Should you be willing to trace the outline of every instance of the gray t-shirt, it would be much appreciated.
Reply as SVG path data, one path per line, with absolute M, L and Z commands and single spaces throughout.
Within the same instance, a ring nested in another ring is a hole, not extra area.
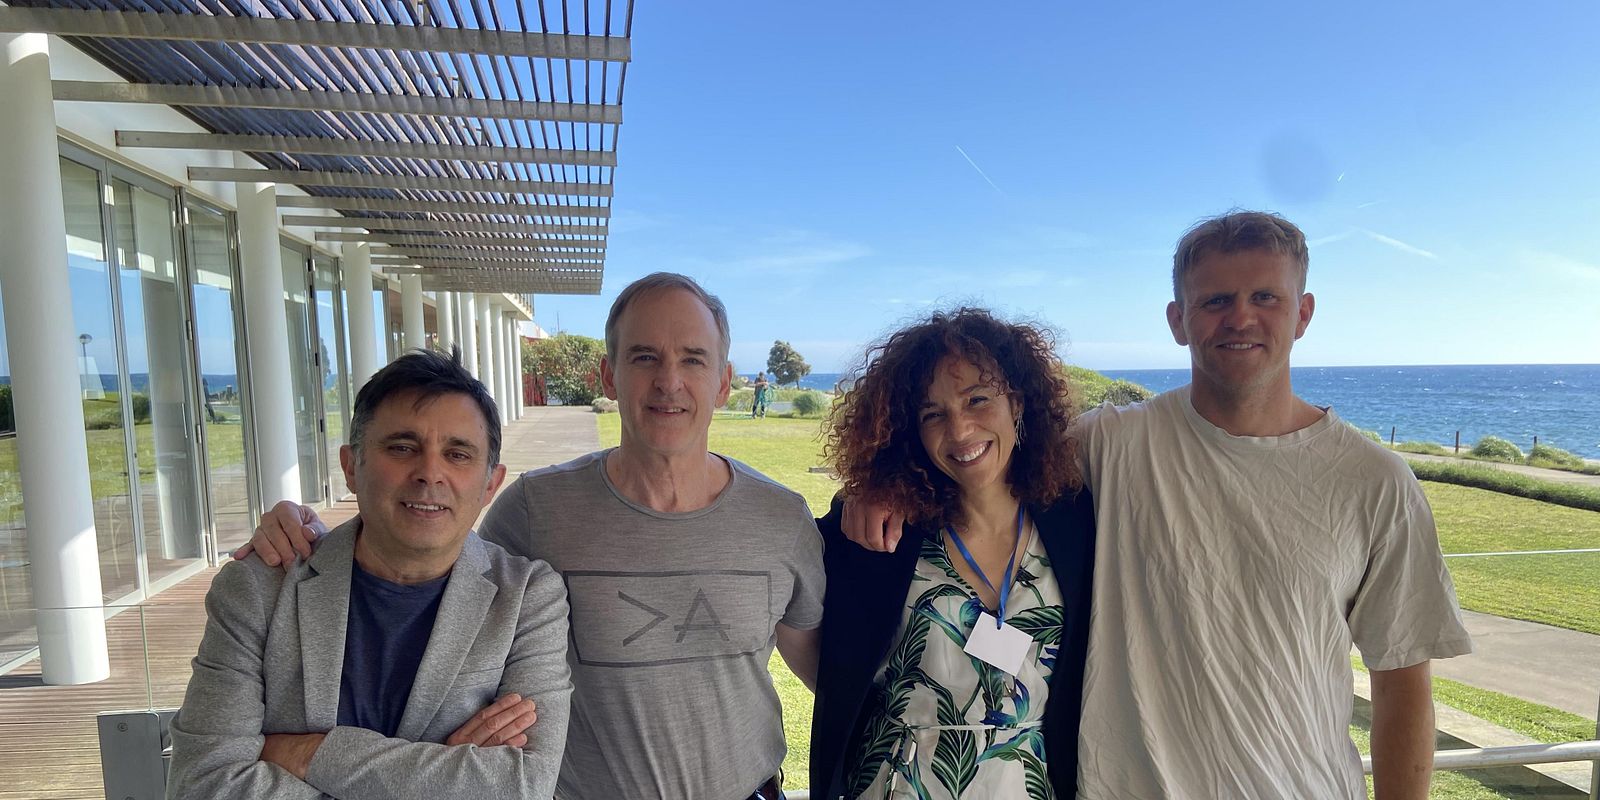
M 780 704 L 767 669 L 778 621 L 798 629 L 812 629 L 821 623 L 823 589 L 822 542 L 803 498 L 731 458 L 732 481 L 708 508 L 686 513 L 660 513 L 628 501 L 612 485 L 603 466 L 608 450 L 523 475 L 496 499 L 479 534 L 515 554 L 545 560 L 565 578 L 571 609 L 571 662 L 574 690 L 567 746 L 556 795 L 564 800 L 745 797 L 776 772 L 786 754 Z

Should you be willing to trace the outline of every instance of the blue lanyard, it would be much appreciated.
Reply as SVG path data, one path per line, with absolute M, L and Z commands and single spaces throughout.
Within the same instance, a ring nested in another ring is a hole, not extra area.
M 989 580 L 970 553 L 953 526 L 948 526 L 947 530 L 960 553 L 985 586 L 998 595 L 998 614 L 996 618 L 997 629 L 1004 625 L 1006 604 L 1012 587 L 1012 577 L 1023 529 L 1024 509 L 1019 503 L 1016 525 L 1018 542 L 1014 546 L 1003 577 L 1003 584 L 998 590 Z

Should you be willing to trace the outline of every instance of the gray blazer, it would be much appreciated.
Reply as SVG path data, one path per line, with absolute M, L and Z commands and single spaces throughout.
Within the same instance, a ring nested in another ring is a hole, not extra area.
M 353 552 L 360 517 L 323 536 L 311 558 L 282 569 L 269 567 L 255 557 L 227 564 L 216 576 L 205 601 L 209 617 L 182 708 L 172 723 L 173 755 L 167 798 L 337 798 L 344 800 L 460 797 L 551 798 L 564 751 L 572 687 L 567 660 L 568 610 L 563 580 L 544 562 L 519 558 L 470 534 L 452 571 L 395 739 L 364 729 L 337 725 Z M 512 691 L 535 700 L 539 717 L 524 748 L 442 745 L 445 738 L 498 696 Z M 265 734 L 327 732 L 303 781 L 259 758 Z

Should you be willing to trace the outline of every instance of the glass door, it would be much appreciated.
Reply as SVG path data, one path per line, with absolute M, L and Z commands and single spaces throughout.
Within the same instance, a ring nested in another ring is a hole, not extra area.
M 191 199 L 185 203 L 188 260 L 190 266 L 190 289 L 195 345 L 201 384 L 197 409 L 204 431 L 204 471 L 216 554 L 228 552 L 248 541 L 255 523 L 249 464 L 250 445 L 243 419 L 247 401 L 238 322 L 240 315 L 232 216 Z
M 127 428 L 137 467 L 135 491 L 148 582 L 157 582 L 206 556 L 204 523 L 201 507 L 198 431 L 190 400 L 195 394 L 190 354 L 185 280 L 180 273 L 176 191 L 115 170 L 110 184 L 113 198 L 112 212 L 124 357 L 124 403 L 134 424 Z
M 347 392 L 349 369 L 346 329 L 338 262 L 319 253 L 313 255 L 313 270 L 318 346 L 316 356 L 321 379 L 321 397 L 323 404 L 323 435 L 328 473 L 329 500 L 343 499 L 348 492 L 339 460 L 339 449 L 345 443 L 351 400 Z
M 103 597 L 110 602 L 139 591 L 141 584 L 129 450 L 125 433 L 129 416 L 122 401 L 121 356 L 107 245 L 107 200 L 100 170 L 76 159 L 60 159 L 67 231 L 68 274 L 79 355 L 78 364 Z
M 321 439 L 322 410 L 321 403 L 323 379 L 320 364 L 322 360 L 311 344 L 316 340 L 313 288 L 309 250 L 285 240 L 280 247 L 285 292 L 284 301 L 287 320 L 295 423 L 301 482 L 302 502 L 308 505 L 318 505 L 328 499 L 325 452 Z

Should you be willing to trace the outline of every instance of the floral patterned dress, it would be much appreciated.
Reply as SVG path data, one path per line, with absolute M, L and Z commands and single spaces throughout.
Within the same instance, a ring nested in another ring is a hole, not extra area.
M 916 798 L 920 800 L 1011 798 L 1046 800 L 1054 797 L 1046 768 L 1042 724 L 1049 682 L 1060 645 L 1063 610 L 1062 595 L 1042 543 L 1033 535 L 1017 570 L 1008 603 L 1006 623 L 1030 635 L 1034 641 L 1017 677 L 967 655 L 963 649 L 984 605 L 953 567 L 942 536 L 924 538 L 908 595 L 898 640 L 875 680 L 857 762 L 850 766 L 850 798 Z

